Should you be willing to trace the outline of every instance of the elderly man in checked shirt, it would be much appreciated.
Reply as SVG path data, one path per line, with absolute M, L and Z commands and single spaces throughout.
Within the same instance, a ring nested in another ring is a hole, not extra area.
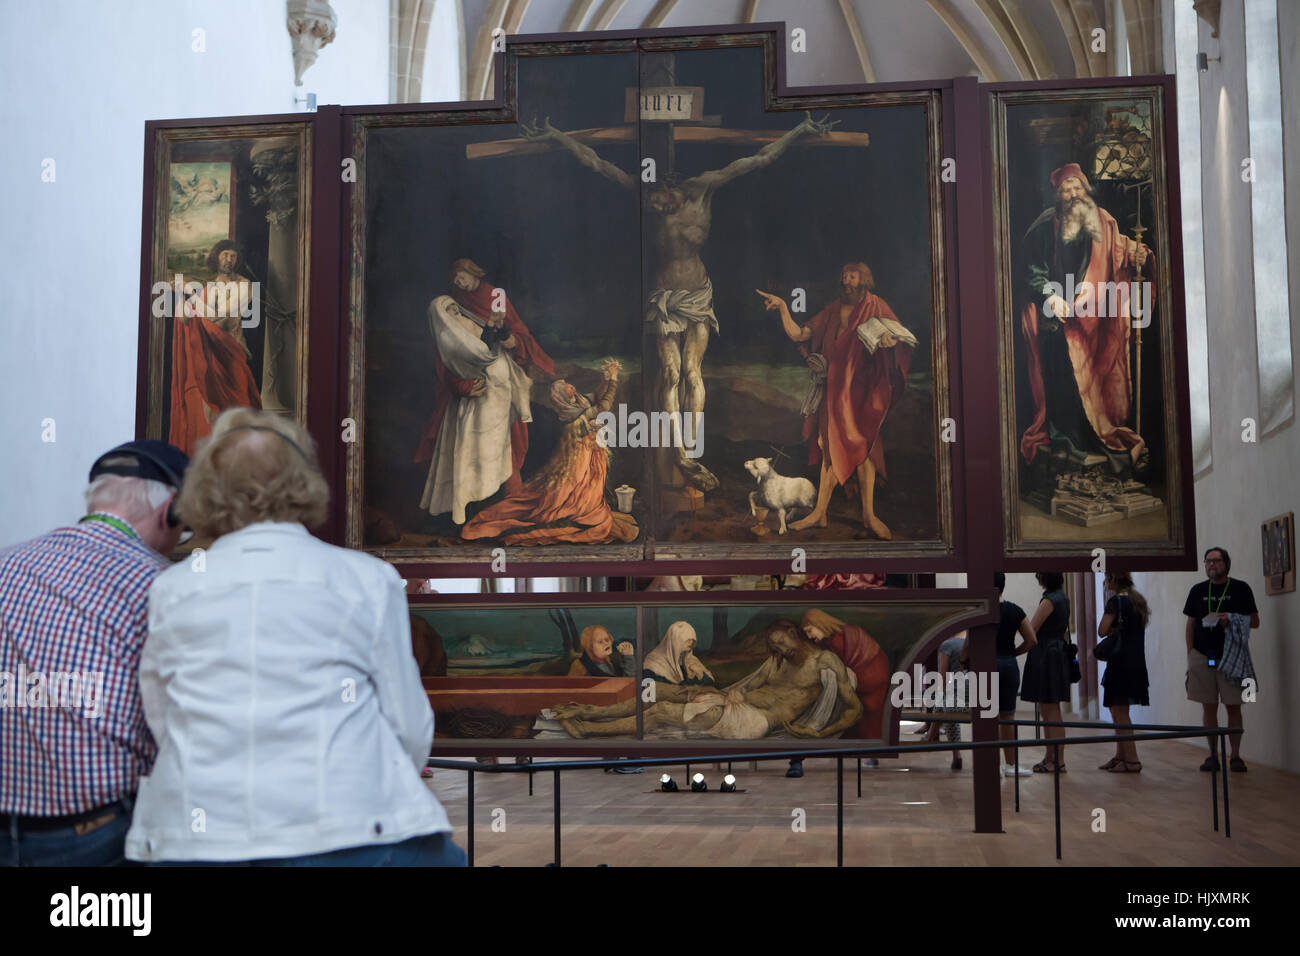
M 94 462 L 85 496 L 89 513 L 77 523 L 0 552 L 0 866 L 92 866 L 121 864 L 138 778 L 150 770 L 156 751 L 143 711 L 136 673 L 146 634 L 148 591 L 155 577 L 170 564 L 163 556 L 175 550 L 183 530 L 171 506 L 189 461 L 181 451 L 161 441 L 146 440 L 118 446 Z

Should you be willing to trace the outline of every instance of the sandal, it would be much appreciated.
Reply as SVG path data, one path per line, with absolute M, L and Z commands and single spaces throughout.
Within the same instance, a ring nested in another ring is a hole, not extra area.
M 1113 773 L 1140 773 L 1143 765 L 1138 761 L 1129 762 L 1121 759 L 1116 766 L 1109 770 Z
M 1103 764 L 1098 767 L 1099 770 L 1108 771 L 1113 769 L 1119 764 L 1125 762 L 1119 757 L 1112 757 L 1107 763 Z
M 1051 761 L 1044 760 L 1035 765 L 1031 768 L 1034 773 L 1052 773 L 1058 769 Z M 1063 763 L 1059 765 L 1059 772 L 1066 773 L 1066 765 Z

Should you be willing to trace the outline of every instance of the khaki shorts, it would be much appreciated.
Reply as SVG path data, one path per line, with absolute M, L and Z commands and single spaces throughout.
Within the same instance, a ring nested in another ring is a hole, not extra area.
M 1195 702 L 1217 705 L 1220 701 L 1226 705 L 1234 706 L 1243 704 L 1241 683 L 1228 678 L 1217 668 L 1209 668 L 1207 657 L 1193 647 L 1188 652 L 1188 665 L 1186 679 L 1186 688 L 1188 699 Z

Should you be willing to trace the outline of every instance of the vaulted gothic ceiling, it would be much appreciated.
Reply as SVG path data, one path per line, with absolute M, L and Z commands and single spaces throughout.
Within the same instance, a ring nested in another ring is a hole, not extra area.
M 1154 73 L 1163 72 L 1159 0 L 1122 0 L 1123 23 L 1112 23 L 1113 0 L 437 0 L 455 3 L 462 30 L 463 99 L 479 99 L 491 96 L 491 58 L 493 31 L 499 28 L 507 34 L 575 32 L 781 21 L 805 31 L 808 52 L 788 56 L 789 84 L 806 85 L 921 80 L 973 74 L 989 81 Z M 419 75 L 433 0 L 391 0 L 395 27 L 399 29 L 398 55 L 406 57 L 411 74 Z M 1122 68 L 1126 54 L 1131 68 Z

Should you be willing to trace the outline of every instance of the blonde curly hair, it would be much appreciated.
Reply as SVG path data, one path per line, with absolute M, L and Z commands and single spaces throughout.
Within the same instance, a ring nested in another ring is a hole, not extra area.
M 288 418 L 268 412 L 237 407 L 220 413 L 209 437 L 202 442 L 187 471 L 176 505 L 180 518 L 200 536 L 216 538 L 258 522 L 299 522 L 311 529 L 321 524 L 327 516 L 330 489 L 317 463 L 314 443 L 305 429 Z

